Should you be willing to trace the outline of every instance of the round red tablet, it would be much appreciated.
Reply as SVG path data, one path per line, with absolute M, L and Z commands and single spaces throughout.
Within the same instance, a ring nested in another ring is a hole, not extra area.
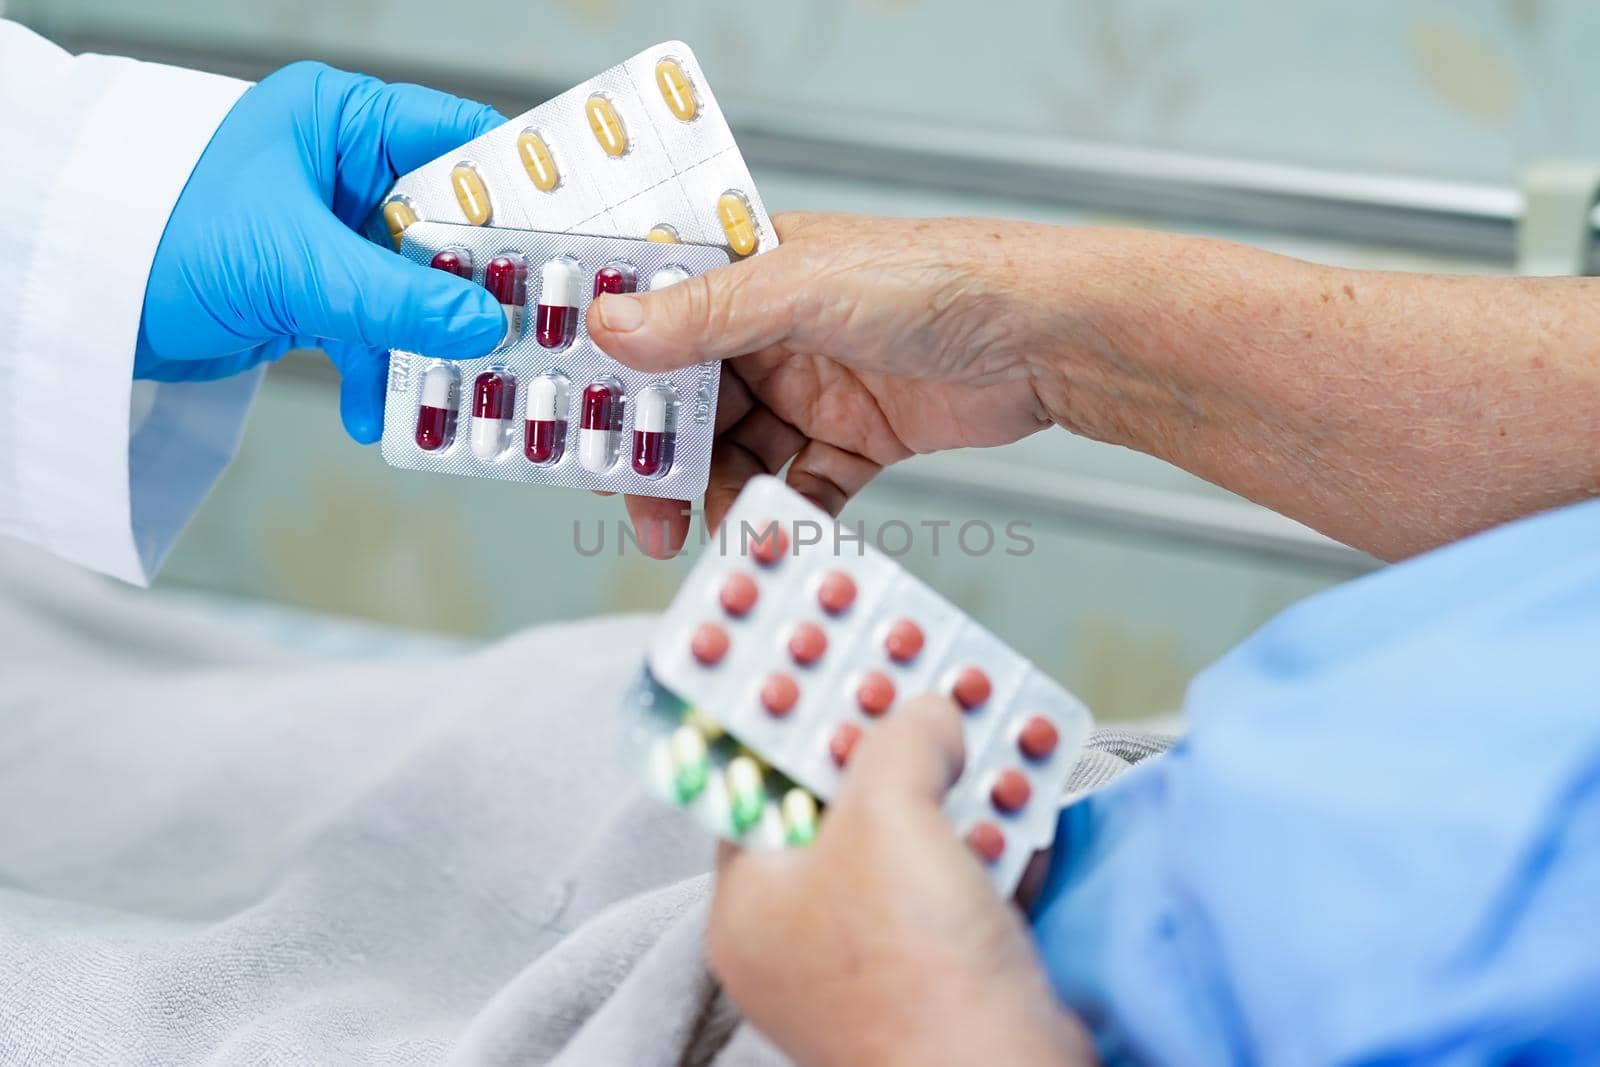
M 1028 719 L 1018 736 L 1018 746 L 1023 755 L 1032 760 L 1042 760 L 1050 756 L 1056 748 L 1059 738 L 1058 731 L 1052 722 L 1042 716 L 1035 715 Z
M 739 571 L 730 575 L 724 583 L 719 597 L 722 608 L 732 617 L 744 617 L 755 605 L 759 596 L 759 591 L 756 581 L 749 575 Z
M 809 666 L 821 658 L 827 647 L 827 638 L 822 629 L 813 622 L 802 622 L 797 624 L 789 639 L 788 646 L 789 653 L 796 664 L 802 666 Z
M 790 676 L 782 673 L 774 673 L 768 677 L 761 690 L 760 697 L 762 705 L 771 716 L 780 717 L 786 715 L 794 706 L 799 698 L 799 687 Z
M 730 642 L 726 631 L 720 626 L 714 623 L 703 623 L 695 630 L 690 643 L 690 651 L 694 658 L 705 666 L 711 666 L 720 661 L 727 652 Z
M 826 575 L 819 584 L 817 592 L 817 599 L 822 610 L 831 616 L 838 616 L 847 611 L 854 601 L 857 591 L 856 583 L 849 575 L 841 571 L 833 571 Z
M 789 538 L 779 521 L 773 520 L 752 527 L 745 535 L 749 537 L 749 553 L 762 566 L 774 566 L 789 550 Z
M 959 672 L 952 686 L 951 695 L 964 710 L 971 711 L 979 707 L 989 699 L 993 688 L 988 677 L 980 668 L 966 667 Z
M 863 712 L 871 716 L 879 716 L 888 710 L 895 697 L 895 688 L 891 680 L 881 672 L 869 671 L 863 675 L 858 685 L 856 693 L 857 702 Z
M 897 621 L 891 626 L 885 639 L 885 647 L 890 659 L 897 663 L 908 663 L 914 659 L 923 648 L 925 639 L 920 626 L 912 620 L 903 618 Z
M 843 723 L 838 726 L 829 741 L 829 753 L 836 765 L 843 768 L 846 764 L 854 748 L 861 738 L 863 733 L 860 727 L 851 723 Z
M 984 821 L 976 824 L 966 834 L 966 842 L 975 854 L 986 863 L 993 863 L 999 860 L 1005 849 L 1005 839 L 1001 829 L 991 822 Z
M 995 779 L 990 792 L 991 801 L 996 809 L 1002 812 L 1011 813 L 1018 811 L 1026 805 L 1031 795 L 1031 787 L 1027 777 L 1013 769 L 1005 769 Z

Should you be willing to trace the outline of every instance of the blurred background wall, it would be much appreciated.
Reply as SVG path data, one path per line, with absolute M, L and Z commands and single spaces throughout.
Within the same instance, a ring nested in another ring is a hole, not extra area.
M 693 45 L 740 137 L 769 207 L 921 215 L 983 213 L 1069 223 L 1153 224 L 1228 236 L 1325 262 L 1399 269 L 1510 269 L 1518 168 L 1540 156 L 1600 154 L 1600 128 L 1581 107 L 1600 87 L 1591 44 L 1600 38 L 1600 7 L 1577 0 L 992 0 L 818 0 L 793 4 L 649 3 L 632 0 L 481 0 L 468 6 L 409 0 L 256 0 L 243 6 L 193 0 L 11 0 L 0 8 L 71 48 L 126 53 L 254 77 L 292 58 L 312 57 L 478 96 L 512 114 L 662 38 L 679 37 Z M 1037 548 L 1025 559 L 918 548 L 906 563 L 1073 687 L 1107 718 L 1173 709 L 1191 675 L 1284 605 L 1373 567 L 1373 562 L 1147 458 L 1050 431 L 1007 450 L 918 459 L 876 482 L 846 514 L 851 519 L 1026 521 Z M 397 471 L 340 435 L 332 375 L 310 356 L 292 356 L 269 374 L 240 459 L 195 521 L 160 578 L 162 586 L 274 601 L 477 638 L 537 623 L 664 605 L 685 567 L 615 553 L 617 502 L 574 493 Z M 604 527 L 608 550 L 589 557 L 574 550 L 575 522 L 589 547 Z

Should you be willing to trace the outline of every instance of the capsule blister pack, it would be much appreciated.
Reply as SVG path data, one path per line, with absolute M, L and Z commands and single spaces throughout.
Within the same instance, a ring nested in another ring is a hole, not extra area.
M 661 799 L 685 809 L 710 831 L 750 847 L 767 849 L 810 843 L 819 825 L 819 804 L 814 795 L 766 763 L 708 716 L 663 687 L 646 666 L 635 678 L 624 699 L 624 709 L 635 725 L 634 735 L 648 788 Z
M 400 252 L 408 258 L 486 286 L 506 312 L 507 336 L 489 356 L 451 362 L 399 351 L 391 355 L 381 452 L 388 463 L 400 468 L 690 500 L 703 492 L 708 478 L 720 368 L 708 362 L 665 374 L 644 374 L 618 364 L 590 343 L 583 320 L 588 303 L 601 293 L 655 290 L 729 262 L 722 247 L 421 222 L 407 229 Z
M 652 47 L 400 178 L 366 226 L 371 239 L 399 244 L 404 231 L 418 219 L 498 227 L 605 234 L 723 245 L 739 259 L 777 246 L 775 232 L 724 117 L 691 50 L 683 42 L 669 41 Z
M 655 736 L 648 759 L 675 773 L 710 751 L 711 735 L 697 742 L 687 733 L 710 721 L 749 750 L 745 763 L 722 766 L 724 800 L 698 811 L 703 817 L 743 806 L 747 817 L 776 806 L 778 815 L 764 839 L 780 836 L 791 781 L 824 802 L 834 796 L 855 743 L 906 699 L 931 690 L 950 695 L 962 710 L 967 767 L 947 798 L 945 810 L 1004 893 L 1012 891 L 1032 851 L 1050 842 L 1067 777 L 1093 722 L 1084 705 L 963 612 L 859 539 L 839 539 L 836 521 L 773 477 L 750 481 L 668 609 L 648 651 L 650 680 L 693 712 L 693 719 L 660 713 L 643 720 Z M 724 820 L 707 824 L 736 840 L 755 822 Z M 697 800 L 676 787 L 665 795 L 693 809 Z M 769 786 L 754 772 L 783 776 Z

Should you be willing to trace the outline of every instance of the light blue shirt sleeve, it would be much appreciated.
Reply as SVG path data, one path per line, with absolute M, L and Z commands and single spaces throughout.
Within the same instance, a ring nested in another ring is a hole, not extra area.
M 266 369 L 261 365 L 241 374 L 215 381 L 163 383 L 136 382 L 133 386 L 135 400 L 144 399 L 148 406 L 133 412 L 128 449 L 130 527 L 146 583 L 158 571 L 186 525 L 239 450 L 246 417 Z
M 1187 698 L 1192 733 L 1166 757 L 1062 814 L 1054 866 L 1032 922 L 1057 993 L 1091 1025 L 1107 1060 L 1192 1064 L 1567 1063 L 1600 1061 L 1600 500 L 1523 520 L 1342 586 L 1285 612 L 1196 679 Z

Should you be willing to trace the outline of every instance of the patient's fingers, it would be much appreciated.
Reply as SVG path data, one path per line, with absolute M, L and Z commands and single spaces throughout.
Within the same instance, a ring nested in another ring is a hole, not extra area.
M 807 444 L 806 436 L 763 406 L 757 406 L 720 438 L 714 451 L 705 502 L 706 520 L 709 529 L 716 529 L 722 522 L 734 500 L 747 482 L 755 476 L 775 474 Z
M 808 440 L 804 434 L 780 418 L 764 405 L 757 405 L 721 437 L 723 444 L 730 444 L 750 454 L 756 461 L 761 473 L 775 474 L 798 453 Z
M 1044 887 L 1047 879 L 1053 852 L 1052 848 L 1047 847 L 1034 853 L 1026 866 L 1018 884 L 1014 897 L 1015 902 L 1024 912 L 1028 912 Z
M 912 699 L 881 724 L 868 731 L 851 758 L 836 801 L 839 807 L 898 803 L 908 799 L 927 801 L 936 807 L 963 770 L 964 752 L 961 711 L 950 698 L 927 692 Z
M 758 403 L 746 381 L 731 369 L 729 364 L 723 363 L 721 367 L 719 392 L 714 433 L 719 436 L 745 417 Z
M 725 840 L 718 842 L 714 892 L 706 934 L 706 950 L 713 970 L 726 981 L 752 965 L 759 966 L 768 958 L 767 945 L 790 951 L 793 939 L 785 937 L 783 931 L 801 915 L 794 905 L 800 867 L 810 856 L 811 849 L 786 849 L 748 852 Z
M 789 467 L 786 480 L 790 486 L 836 518 L 847 501 L 864 487 L 881 469 L 880 465 L 864 457 L 819 440 L 812 440 L 801 449 Z
M 670 559 L 681 549 L 687 538 L 691 526 L 690 503 L 686 501 L 629 495 L 624 500 L 638 540 L 647 556 L 657 559 Z

